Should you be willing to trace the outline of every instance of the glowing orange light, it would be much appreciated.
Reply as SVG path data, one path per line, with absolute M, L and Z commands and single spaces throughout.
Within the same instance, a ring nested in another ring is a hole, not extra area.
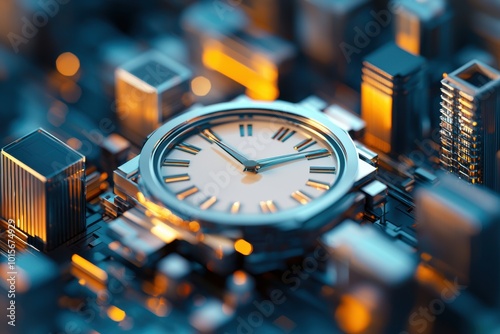
M 174 229 L 164 224 L 160 223 L 151 228 L 151 232 L 156 236 L 166 243 L 168 244 L 177 239 L 178 235 L 178 234 Z
M 119 308 L 115 306 L 110 306 L 107 311 L 107 314 L 110 319 L 116 322 L 120 322 L 124 320 L 126 316 L 126 315 L 125 311 L 124 311 Z
M 137 198 L 141 204 L 145 206 L 153 216 L 159 216 L 166 219 L 169 223 L 177 225 L 181 225 L 185 224 L 185 221 L 179 217 L 175 215 L 168 209 L 148 200 L 141 192 L 137 192 Z
M 216 71 L 222 74 L 244 86 L 248 89 L 247 93 L 250 97 L 261 100 L 274 100 L 279 96 L 279 92 L 277 88 L 277 81 L 278 75 L 277 70 L 274 65 L 259 55 L 254 55 L 252 59 L 248 59 L 249 66 L 245 63 L 240 62 L 237 58 L 242 58 L 242 55 L 232 55 L 230 51 L 226 49 L 219 43 L 213 41 L 205 45 L 202 55 L 203 64 L 208 68 Z
M 420 50 L 420 25 L 418 17 L 405 12 L 404 19 L 399 19 L 396 25 L 396 35 L 395 39 L 398 46 L 406 51 L 419 56 Z
M 70 52 L 67 52 L 60 55 L 59 56 L 56 61 L 56 67 L 59 73 L 60 73 L 65 76 L 71 76 L 75 75 L 78 71 L 80 67 L 80 62 L 77 56 Z
M 178 295 L 182 297 L 186 297 L 190 295 L 192 290 L 192 288 L 190 284 L 188 283 L 181 283 L 177 288 L 176 290 Z
M 421 256 L 422 260 L 427 261 L 425 262 L 429 262 L 432 258 L 432 256 L 430 254 L 426 253 L 422 253 Z
M 337 309 L 335 313 L 335 317 L 339 326 L 344 332 L 349 333 L 359 333 L 365 331 L 371 323 L 371 316 L 368 310 L 358 299 L 350 295 L 346 295 L 341 298 L 341 302 Z
M 82 93 L 81 89 L 78 85 L 71 81 L 67 81 L 67 82 L 61 84 L 59 88 L 60 93 L 62 98 L 66 101 L 70 103 L 76 103 L 80 98 Z
M 236 251 L 246 256 L 251 254 L 253 250 L 253 246 L 250 243 L 243 239 L 239 239 L 234 243 L 234 247 Z
M 211 88 L 212 88 L 211 83 L 207 78 L 202 76 L 199 76 L 194 78 L 191 82 L 191 88 L 194 95 L 202 97 L 205 96 L 210 92 Z

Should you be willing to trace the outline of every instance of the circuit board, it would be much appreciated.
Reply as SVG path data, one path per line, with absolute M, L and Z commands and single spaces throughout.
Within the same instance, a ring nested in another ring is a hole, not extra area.
M 139 1 L 2 0 L 0 7 L 0 255 L 0 332 L 29 334 L 164 333 L 389 333 L 500 333 L 500 11 L 500 2 L 492 0 L 155 0 Z

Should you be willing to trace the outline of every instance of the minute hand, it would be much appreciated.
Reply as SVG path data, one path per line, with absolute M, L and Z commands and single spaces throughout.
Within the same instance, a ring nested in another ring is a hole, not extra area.
M 280 156 L 257 160 L 253 170 L 256 172 L 263 170 L 263 169 L 282 164 L 288 162 L 305 158 L 307 158 L 313 155 L 330 152 L 326 149 L 320 149 L 304 152 Z

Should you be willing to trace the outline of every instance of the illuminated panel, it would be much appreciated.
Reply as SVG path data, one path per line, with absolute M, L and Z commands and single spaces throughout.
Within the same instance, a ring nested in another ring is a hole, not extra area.
M 453 41 L 453 13 L 448 7 L 447 1 L 443 0 L 422 1 L 408 0 L 399 0 L 394 3 L 395 11 L 395 40 L 398 46 L 412 54 L 424 56 L 428 58 L 434 58 L 438 57 L 442 58 L 450 56 L 454 50 Z
M 407 51 L 414 54 L 420 54 L 420 23 L 419 18 L 411 13 L 406 12 L 404 15 L 398 15 L 396 21 L 396 42 L 398 46 Z
M 413 148 L 415 141 L 423 138 L 429 130 L 428 89 L 425 58 L 407 52 L 393 43 L 388 43 L 366 57 L 363 63 L 361 93 L 361 115 L 366 124 L 365 140 L 366 144 L 382 152 L 396 156 L 404 153 Z
M 202 56 L 202 62 L 208 68 L 216 71 L 239 83 L 248 89 L 248 95 L 253 98 L 263 100 L 275 100 L 279 94 L 277 83 L 278 74 L 275 65 L 263 58 L 256 55 L 253 59 L 237 53 L 225 46 L 220 42 L 212 40 L 205 44 Z
M 118 116 L 124 135 L 140 146 L 146 137 L 170 117 L 190 106 L 192 102 L 190 85 L 192 74 L 188 69 L 165 56 L 154 51 L 150 51 L 129 62 L 117 69 L 115 74 L 117 109 Z
M 43 130 L 39 129 L 3 148 L 1 152 L 1 208 L 2 218 L 14 220 L 17 228 L 29 236 L 28 242 L 38 248 L 45 250 L 53 249 L 84 231 L 86 227 L 85 214 L 85 157 Z

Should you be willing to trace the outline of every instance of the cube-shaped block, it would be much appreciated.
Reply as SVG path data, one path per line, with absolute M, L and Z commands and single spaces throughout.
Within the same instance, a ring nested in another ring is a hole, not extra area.
M 50 250 L 60 245 L 84 231 L 86 227 L 85 212 L 85 157 L 42 129 L 39 129 L 8 145 L 2 149 L 0 162 L 1 198 L 1 215 L 4 220 L 15 220 L 15 226 L 28 236 L 28 242 L 39 249 Z

